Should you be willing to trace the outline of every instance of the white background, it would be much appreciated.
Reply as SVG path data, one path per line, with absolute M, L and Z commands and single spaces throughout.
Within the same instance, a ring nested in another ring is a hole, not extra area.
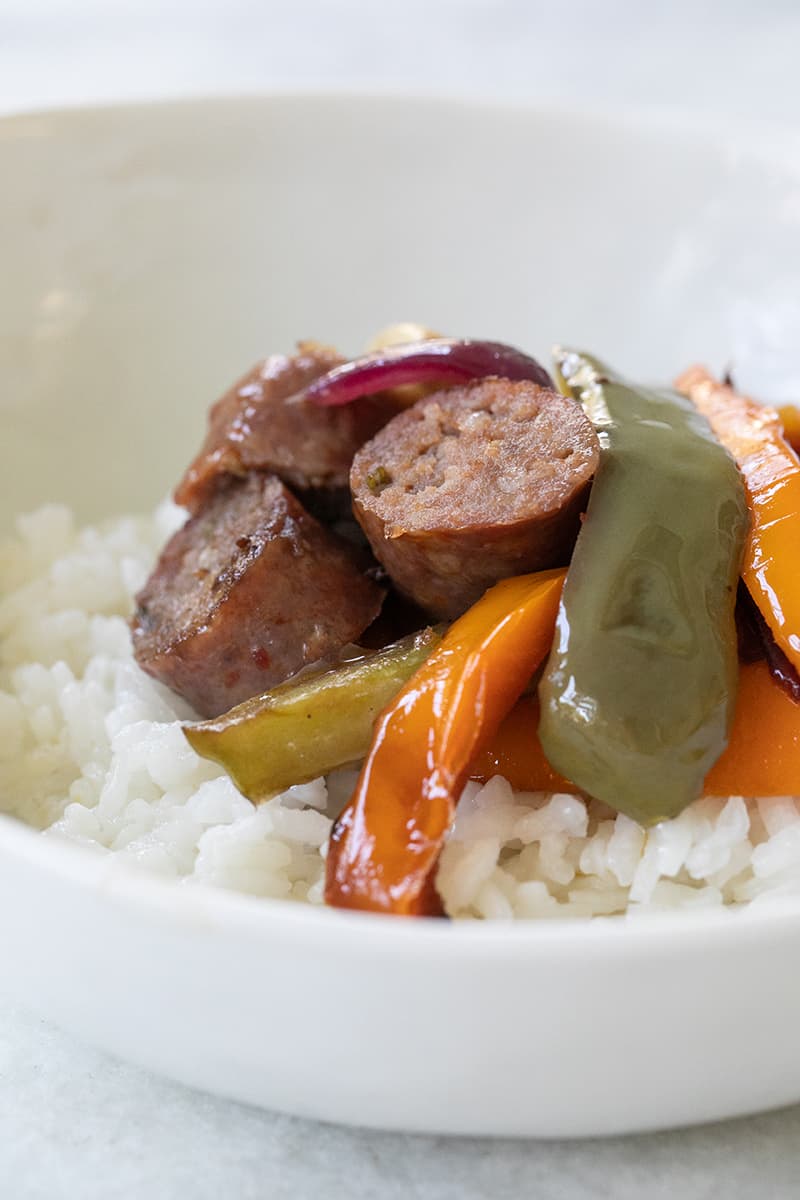
M 0 109 L 125 98 L 261 89 L 276 86 L 403 87 L 529 98 L 555 104 L 650 105 L 716 113 L 734 120 L 757 118 L 799 121 L 798 56 L 800 52 L 800 6 L 793 0 L 665 0 L 664 4 L 623 0 L 0 0 Z
M 409 0 L 226 0 L 0 0 L 0 112 L 106 100 L 311 86 L 449 92 L 530 99 L 544 105 L 680 109 L 700 119 L 737 124 L 772 120 L 800 127 L 800 5 L 790 0 L 648 3 L 642 0 Z M 0 1195 L 5 1200 L 115 1200 L 294 1198 L 413 1200 L 504 1198 L 642 1200 L 796 1196 L 800 1149 L 800 1108 L 700 1130 L 594 1143 L 520 1143 L 411 1138 L 340 1130 L 254 1111 L 187 1091 L 94 1053 L 0 998 Z

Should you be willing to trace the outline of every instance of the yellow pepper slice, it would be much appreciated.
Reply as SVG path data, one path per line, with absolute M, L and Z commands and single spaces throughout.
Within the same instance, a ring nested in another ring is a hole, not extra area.
M 387 647 L 327 669 L 306 672 L 240 704 L 216 719 L 183 725 L 184 735 L 198 754 L 221 764 L 244 796 L 257 803 L 296 784 L 303 783 L 364 757 L 378 714 L 439 643 L 442 631 L 430 627 Z

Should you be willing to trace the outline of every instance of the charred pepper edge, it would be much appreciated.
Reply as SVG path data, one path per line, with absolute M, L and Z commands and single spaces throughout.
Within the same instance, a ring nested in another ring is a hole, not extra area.
M 535 359 L 516 348 L 503 343 L 474 339 L 431 338 L 423 341 L 394 345 L 339 365 L 310 383 L 293 401 L 304 401 L 323 406 L 340 406 L 364 396 L 377 394 L 401 386 L 440 382 L 442 387 L 487 377 L 499 377 L 511 380 L 529 380 L 543 387 L 552 388 L 553 382 L 547 370 Z

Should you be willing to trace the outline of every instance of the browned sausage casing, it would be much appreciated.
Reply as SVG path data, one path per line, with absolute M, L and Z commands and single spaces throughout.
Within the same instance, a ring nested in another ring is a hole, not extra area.
M 442 619 L 460 615 L 500 578 L 568 563 L 599 456 L 598 440 L 592 426 L 576 402 L 535 384 L 493 378 L 437 393 L 393 418 L 354 458 L 351 473 L 354 511 L 376 555 L 400 590 L 429 612 Z
M 205 443 L 174 492 L 176 502 L 198 513 L 224 475 L 242 476 L 250 470 L 263 470 L 275 474 L 299 492 L 327 489 L 342 493 L 347 488 L 350 465 L 355 451 L 383 425 L 399 408 L 397 400 L 383 393 L 335 408 L 289 401 L 317 378 L 343 361 L 333 349 L 312 343 L 301 343 L 295 356 L 274 355 L 259 363 L 212 406 Z
M 306 665 L 332 655 L 357 638 L 378 615 L 384 592 L 363 570 L 357 552 L 314 520 L 276 477 L 254 473 L 219 490 L 199 515 L 190 518 L 168 543 L 144 589 L 139 593 L 132 628 L 135 656 L 141 667 L 187 699 L 201 716 L 212 717 L 282 681 Z

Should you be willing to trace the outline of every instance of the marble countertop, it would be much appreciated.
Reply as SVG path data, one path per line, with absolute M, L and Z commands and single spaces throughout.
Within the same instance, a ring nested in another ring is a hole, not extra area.
M 676 0 L 660 7 L 629 0 L 549 0 L 413 0 L 381 5 L 363 0 L 115 0 L 0 0 L 0 112 L 106 100 L 293 87 L 400 88 L 511 97 L 543 104 L 678 109 L 725 121 L 777 120 L 800 128 L 800 77 L 795 66 L 800 37 L 800 10 L 793 0 Z M 187 1090 L 93 1051 L 14 1005 L 0 992 L 0 1195 L 9 1200 L 132 1200 L 289 1198 L 434 1200 L 536 1196 L 540 1200 L 661 1200 L 748 1196 L 769 1200 L 796 1196 L 800 1137 L 800 1107 L 700 1129 L 594 1142 L 520 1142 L 411 1137 L 346 1130 L 253 1110 Z
M 517 1141 L 415 1137 L 342 1129 L 251 1109 L 196 1093 L 90 1050 L 8 1003 L 0 1003 L 0 1186 L 5 1200 L 292 1200 L 518 1200 L 710 1200 L 746 1197 L 771 1200 L 796 1197 L 800 1134 L 800 1108 L 692 1130 L 592 1141 Z

